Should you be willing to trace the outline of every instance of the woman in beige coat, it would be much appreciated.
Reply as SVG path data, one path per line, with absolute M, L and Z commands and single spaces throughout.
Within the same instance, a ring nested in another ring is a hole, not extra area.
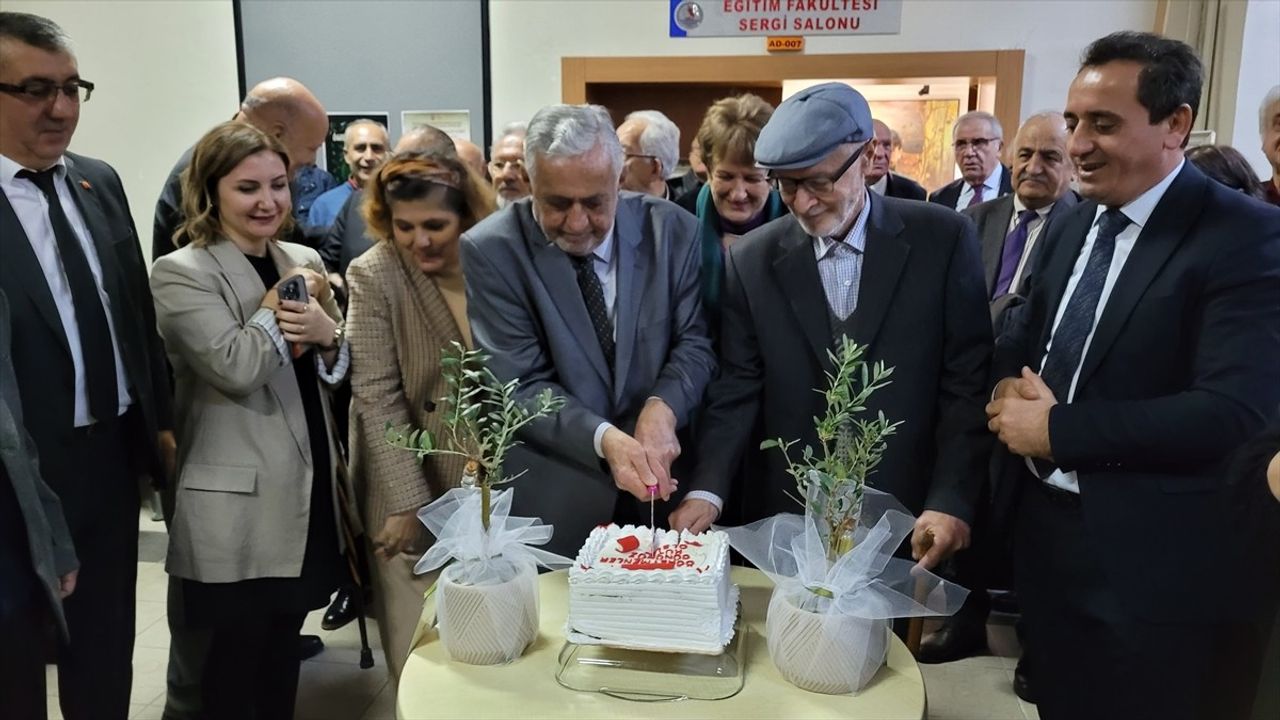
M 470 347 L 459 245 L 460 235 L 495 209 L 491 190 L 455 158 L 432 154 L 412 154 L 391 159 L 368 182 L 363 211 L 369 234 L 380 241 L 348 266 L 348 337 L 352 355 L 352 405 L 350 439 L 353 478 L 362 501 L 364 520 L 375 549 L 372 566 L 374 600 L 386 663 L 392 677 L 399 679 L 423 605 L 423 595 L 436 575 L 414 576 L 411 568 L 426 549 L 428 535 L 415 513 L 461 480 L 462 460 L 449 456 L 432 456 L 420 462 L 413 453 L 389 446 L 385 439 L 387 425 L 420 427 L 439 434 L 443 425 L 435 404 L 448 392 L 439 366 L 442 353 L 454 342 Z
M 183 178 L 184 223 L 176 237 L 180 249 L 156 261 L 151 277 L 158 325 L 174 372 L 178 478 L 166 570 L 179 581 L 170 596 L 169 612 L 188 630 L 208 638 L 207 646 L 183 644 L 176 662 L 196 672 L 204 718 L 287 718 L 293 715 L 299 667 L 296 636 L 308 611 L 325 606 L 344 575 L 336 487 L 339 456 L 335 447 L 327 388 L 344 380 L 350 353 L 342 340 L 341 317 L 315 250 L 275 240 L 288 228 L 291 212 L 286 153 L 277 140 L 246 123 L 230 122 L 215 127 L 198 142 Z M 281 281 L 297 275 L 305 277 L 306 289 L 295 302 L 278 296 Z

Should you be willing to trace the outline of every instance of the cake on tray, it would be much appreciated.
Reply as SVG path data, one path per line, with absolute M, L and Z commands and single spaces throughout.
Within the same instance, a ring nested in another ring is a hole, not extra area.
M 566 631 L 567 639 L 578 644 L 595 644 L 634 649 L 719 654 L 733 637 L 739 589 L 730 583 L 729 546 L 725 533 L 713 531 L 700 534 L 658 530 L 658 548 L 653 550 L 653 534 L 648 527 L 610 525 L 594 528 L 569 571 L 569 606 Z

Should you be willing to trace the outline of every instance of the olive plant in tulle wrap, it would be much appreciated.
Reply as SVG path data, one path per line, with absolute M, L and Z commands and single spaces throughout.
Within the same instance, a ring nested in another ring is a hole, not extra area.
M 828 558 L 833 561 L 851 549 L 867 479 L 879 463 L 887 446 L 887 440 L 902 422 L 890 422 L 881 412 L 872 418 L 861 417 L 873 393 L 889 384 L 893 370 L 881 361 L 869 366 L 864 359 L 866 348 L 843 336 L 837 348 L 827 352 L 835 372 L 825 372 L 829 384 L 826 390 L 814 389 L 826 399 L 825 415 L 814 418 L 819 447 L 805 446 L 799 459 L 793 458 L 792 449 L 800 441 L 777 439 L 763 441 L 761 449 L 778 448 L 786 458 L 789 474 L 796 480 L 798 495 L 791 495 L 815 520 L 826 544 Z
M 456 455 L 467 459 L 461 486 L 478 488 L 481 494 L 483 527 L 488 530 L 491 507 L 491 492 L 494 486 L 513 481 L 523 474 L 503 475 L 502 465 L 509 450 L 520 442 L 516 438 L 517 431 L 537 419 L 559 411 L 566 401 L 546 388 L 525 403 L 517 398 L 519 379 L 500 381 L 486 365 L 490 357 L 481 350 L 469 350 L 454 341 L 441 359 L 442 375 L 448 387 L 448 395 L 441 399 L 444 430 L 438 438 L 425 429 L 387 427 L 387 439 L 393 445 L 416 452 L 420 459 L 428 455 Z
M 872 416 L 867 408 L 871 395 L 888 385 L 893 371 L 882 362 L 867 363 L 865 348 L 844 337 L 829 354 L 832 370 L 826 374 L 824 415 L 814 418 L 818 447 L 808 446 L 796 457 L 797 440 L 768 440 L 761 447 L 782 451 L 797 487 L 795 497 L 805 514 L 781 513 L 738 528 L 723 528 L 733 548 L 775 582 L 766 616 L 766 639 L 771 658 L 782 676 L 800 688 L 820 693 L 848 693 L 862 690 L 884 664 L 890 641 L 889 624 L 893 618 L 951 615 L 962 605 L 966 591 L 894 555 L 913 528 L 915 519 L 893 496 L 867 487 L 867 479 L 875 470 L 900 422 L 892 422 L 879 412 Z
M 504 474 L 503 464 L 509 450 L 519 443 L 516 432 L 537 419 L 558 412 L 566 402 L 546 388 L 530 397 L 518 397 L 519 379 L 502 381 L 486 366 L 489 358 L 483 351 L 468 350 L 456 342 L 445 352 L 440 365 L 449 393 L 440 400 L 443 426 L 438 435 L 424 429 L 386 427 L 388 443 L 425 457 L 431 455 L 455 455 L 466 459 L 461 487 L 450 490 L 417 512 L 418 517 L 436 539 L 413 569 L 420 575 L 443 567 L 429 597 L 439 588 L 435 612 L 441 642 L 454 660 L 474 664 L 492 664 L 513 661 L 535 640 L 539 626 L 537 568 L 568 564 L 571 560 L 538 548 L 550 539 L 554 529 L 537 519 L 511 516 L 514 490 L 493 491 L 495 486 L 513 481 L 523 473 Z

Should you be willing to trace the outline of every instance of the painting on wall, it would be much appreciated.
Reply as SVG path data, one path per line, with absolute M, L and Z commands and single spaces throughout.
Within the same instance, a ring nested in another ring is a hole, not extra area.
M 909 100 L 869 100 L 873 116 L 897 132 L 902 139 L 902 148 L 893 167 L 893 171 L 913 179 L 931 192 L 951 182 L 954 178 L 955 167 L 951 133 L 953 125 L 959 114 L 959 99 L 913 99 Z

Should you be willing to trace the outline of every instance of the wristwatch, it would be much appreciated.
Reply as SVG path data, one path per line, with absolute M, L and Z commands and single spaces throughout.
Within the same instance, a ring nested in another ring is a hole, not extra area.
M 339 349 L 345 337 L 345 323 L 340 323 L 335 326 L 331 347 L 334 349 Z

